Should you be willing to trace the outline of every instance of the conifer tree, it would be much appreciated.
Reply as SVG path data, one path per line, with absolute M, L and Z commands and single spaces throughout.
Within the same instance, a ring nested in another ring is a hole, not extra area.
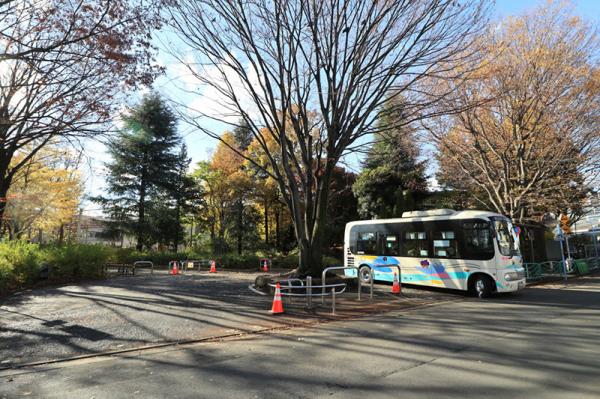
M 393 108 L 388 106 L 388 110 L 383 112 L 379 122 L 379 126 L 386 126 L 388 130 L 383 130 L 375 135 L 373 144 L 369 150 L 363 164 L 363 169 L 352 188 L 358 201 L 358 210 L 361 217 L 366 218 L 379 218 L 400 217 L 403 211 L 414 210 L 420 197 L 426 193 L 427 187 L 424 162 L 418 160 L 419 154 L 419 149 L 415 139 L 414 129 L 409 125 L 403 124 L 403 117 Z
M 109 215 L 123 226 L 124 230 L 134 234 L 136 238 L 136 249 L 141 250 L 152 245 L 156 240 L 152 233 L 154 229 L 151 222 L 152 210 L 164 205 L 165 198 L 170 198 L 177 180 L 178 154 L 174 152 L 182 141 L 176 130 L 176 118 L 173 112 L 157 94 L 150 94 L 142 99 L 141 103 L 123 116 L 124 127 L 114 140 L 108 145 L 108 151 L 112 158 L 111 162 L 106 165 L 108 173 L 107 180 L 107 190 L 110 196 L 95 198 L 101 203 Z
M 173 245 L 173 249 L 177 251 L 179 243 L 183 237 L 183 233 L 181 223 L 182 218 L 191 213 L 201 205 L 202 199 L 202 189 L 188 172 L 191 160 L 188 156 L 186 143 L 183 143 L 178 154 L 175 172 L 175 178 L 172 189 L 172 198 L 174 202 L 174 214 L 173 218 L 174 230 L 171 239 Z

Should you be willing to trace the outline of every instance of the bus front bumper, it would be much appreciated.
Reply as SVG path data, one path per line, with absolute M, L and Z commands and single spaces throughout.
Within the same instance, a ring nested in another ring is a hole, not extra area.
M 509 281 L 496 281 L 496 284 L 497 292 L 512 292 L 521 290 L 525 288 L 526 284 L 525 278 L 521 280 Z

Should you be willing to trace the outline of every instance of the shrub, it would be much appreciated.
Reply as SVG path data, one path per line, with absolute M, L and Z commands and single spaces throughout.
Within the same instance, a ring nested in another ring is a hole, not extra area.
M 0 294 L 4 294 L 9 290 L 15 289 L 23 285 L 30 284 L 36 280 L 39 276 L 39 272 L 40 250 L 38 244 L 32 244 L 21 241 L 9 241 L 7 242 L 0 242 Z
M 75 244 L 71 244 L 62 246 L 52 247 L 45 250 L 44 259 L 50 268 L 49 279 L 53 281 L 70 281 L 75 280 L 101 277 L 103 273 L 103 267 L 110 257 L 110 248 L 97 245 Z
M 229 269 L 258 269 L 259 267 L 261 257 L 257 255 L 253 254 L 240 255 L 234 254 L 228 254 L 217 258 L 218 265 L 224 268 Z

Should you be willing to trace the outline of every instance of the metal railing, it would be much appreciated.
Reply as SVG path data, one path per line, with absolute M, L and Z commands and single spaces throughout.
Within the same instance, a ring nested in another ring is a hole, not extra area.
M 584 273 L 584 270 L 593 271 L 600 269 L 600 258 L 592 257 L 594 258 L 576 259 L 569 259 L 565 261 L 566 268 L 563 270 L 563 261 L 552 261 L 540 262 L 524 263 L 525 275 L 527 281 L 532 282 L 545 278 L 560 277 L 564 277 L 564 270 L 566 269 L 568 275 L 574 275 Z
M 358 299 L 360 302 L 361 298 L 361 282 L 359 276 L 358 270 L 359 268 L 354 266 L 350 266 L 346 267 L 342 266 L 333 266 L 327 268 L 323 270 L 322 275 L 322 284 L 325 285 L 326 283 L 326 275 L 328 271 L 335 270 L 343 270 L 354 269 L 356 270 L 356 274 L 358 281 Z M 322 290 L 322 299 L 321 303 L 323 304 L 324 303 L 324 299 L 325 287 L 323 287 Z
M 135 261 L 133 264 L 134 269 L 137 268 L 141 268 L 145 266 L 149 266 L 151 271 L 151 273 L 152 275 L 154 270 L 154 266 L 153 262 L 149 261 Z
M 373 298 L 373 286 L 374 282 L 375 272 L 373 269 L 382 268 L 396 267 L 398 270 L 398 281 L 401 286 L 401 270 L 400 265 L 375 265 L 370 267 L 371 268 L 370 277 L 370 300 L 374 299 Z
M 332 299 L 332 314 L 335 314 L 336 299 L 336 295 L 341 294 L 346 291 L 347 285 L 346 283 L 325 284 L 313 286 L 311 277 L 307 275 L 306 286 L 301 279 L 292 279 L 279 281 L 281 293 L 281 297 L 306 297 L 307 304 L 307 308 L 312 309 L 312 297 L 326 296 L 331 295 Z M 317 289 L 320 288 L 331 288 L 331 290 L 313 293 L 313 289 Z M 297 290 L 304 290 L 304 293 L 285 292 L 287 291 Z M 292 281 L 299 281 L 302 283 L 300 286 L 291 284 Z M 269 283 L 268 286 L 275 288 L 277 284 L 275 283 Z M 281 283 L 287 283 L 287 286 L 281 286 Z
M 325 284 L 326 282 L 326 273 L 331 270 L 340 270 L 355 269 L 358 286 L 358 300 L 361 301 L 361 296 L 362 288 L 360 274 L 360 267 L 356 266 L 350 266 L 346 267 L 342 266 L 333 266 L 325 269 L 322 274 L 322 283 Z M 370 281 L 369 279 L 370 292 L 369 297 L 371 301 L 373 298 L 374 281 L 374 277 L 376 269 L 389 268 L 393 267 L 397 268 L 398 272 L 398 281 L 401 285 L 401 269 L 399 265 L 374 265 L 370 267 Z M 322 299 L 322 303 L 324 303 L 324 296 Z

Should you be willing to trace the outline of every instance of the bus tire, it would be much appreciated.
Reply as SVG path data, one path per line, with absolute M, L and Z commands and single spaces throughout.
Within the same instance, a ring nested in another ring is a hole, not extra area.
M 476 295 L 481 299 L 488 298 L 493 291 L 493 283 L 492 279 L 488 276 L 484 274 L 477 274 L 472 281 L 472 292 Z
M 358 277 L 360 280 L 361 284 L 370 283 L 370 280 L 372 271 L 370 267 L 366 265 L 359 266 Z

